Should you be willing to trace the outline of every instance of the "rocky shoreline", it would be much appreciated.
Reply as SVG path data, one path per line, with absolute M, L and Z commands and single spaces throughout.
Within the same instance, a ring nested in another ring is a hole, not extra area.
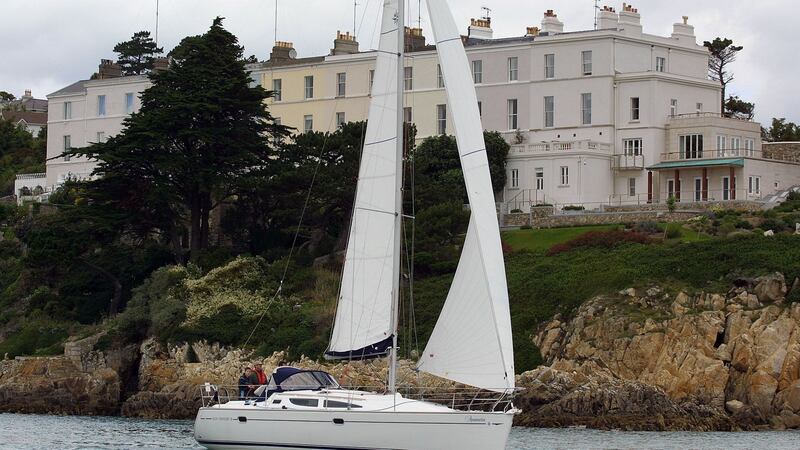
M 542 326 L 533 338 L 547 364 L 517 376 L 517 385 L 525 389 L 514 402 L 522 412 L 516 417 L 516 425 L 543 427 L 582 426 L 601 429 L 722 431 L 800 428 L 800 304 L 786 304 L 789 289 L 780 273 L 751 280 L 739 280 L 728 293 L 670 294 L 657 287 L 642 290 L 628 289 L 614 296 L 596 297 L 585 302 L 569 319 L 557 316 Z M 64 357 L 23 357 L 0 362 L 0 412 L 97 415 L 117 415 L 146 418 L 192 419 L 200 405 L 199 386 L 205 382 L 234 386 L 242 368 L 256 361 L 241 350 L 201 342 L 167 347 L 150 339 L 139 345 L 106 351 L 96 349 L 100 335 L 66 343 Z M 383 361 L 325 365 L 306 358 L 294 362 L 286 361 L 286 354 L 279 352 L 260 360 L 268 371 L 285 364 L 328 370 L 346 386 L 382 386 L 387 370 Z M 400 383 L 429 387 L 449 385 L 443 380 L 414 372 L 411 361 L 401 362 Z

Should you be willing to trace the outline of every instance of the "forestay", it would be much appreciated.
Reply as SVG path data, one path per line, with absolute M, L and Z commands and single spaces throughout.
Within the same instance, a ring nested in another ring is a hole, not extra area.
M 392 342 L 393 268 L 399 258 L 395 245 L 397 228 L 400 223 L 397 201 L 397 177 L 401 176 L 397 169 L 398 109 L 398 28 L 394 20 L 398 10 L 398 0 L 385 0 L 381 33 L 359 176 L 343 271 L 343 275 L 334 327 L 326 359 L 358 359 L 385 355 Z
M 492 186 L 474 85 L 460 35 L 445 0 L 427 0 L 428 8 L 445 85 L 472 214 L 462 255 L 442 312 L 420 360 L 420 370 L 455 381 L 482 388 L 500 391 L 514 387 L 514 372 L 512 338 L 506 279 Z

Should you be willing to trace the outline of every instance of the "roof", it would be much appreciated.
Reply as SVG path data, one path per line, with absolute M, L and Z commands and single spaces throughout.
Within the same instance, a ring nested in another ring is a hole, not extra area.
M 46 112 L 24 111 L 17 111 L 7 110 L 0 113 L 3 119 L 16 122 L 23 120 L 30 125 L 41 125 L 43 126 L 47 124 L 47 119 L 48 115 Z
M 649 170 L 661 170 L 687 168 L 700 167 L 723 166 L 731 166 L 744 167 L 744 158 L 724 158 L 720 159 L 709 159 L 689 160 L 683 161 L 663 162 L 646 168 Z
M 65 87 L 48 95 L 48 97 L 52 96 L 63 95 L 68 94 L 81 93 L 85 91 L 85 85 L 90 80 L 81 80 Z

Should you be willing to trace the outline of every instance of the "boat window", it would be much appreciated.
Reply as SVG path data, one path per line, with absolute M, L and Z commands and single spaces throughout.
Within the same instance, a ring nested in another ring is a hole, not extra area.
M 290 398 L 290 402 L 294 405 L 308 407 L 317 407 L 318 405 L 319 400 L 318 399 L 296 398 Z
M 277 404 L 281 403 L 282 400 L 280 399 L 276 399 L 272 401 L 273 404 Z
M 359 405 L 350 403 L 331 400 L 326 400 L 325 404 L 327 408 L 346 408 L 350 409 L 361 408 L 361 406 Z

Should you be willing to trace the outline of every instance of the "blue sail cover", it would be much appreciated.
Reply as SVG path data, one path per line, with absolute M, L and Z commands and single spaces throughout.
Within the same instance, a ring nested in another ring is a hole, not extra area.
M 388 338 L 374 344 L 355 350 L 338 352 L 334 351 L 327 351 L 324 356 L 326 360 L 364 360 L 377 358 L 386 356 L 391 348 L 393 341 L 393 336 L 389 336 Z

